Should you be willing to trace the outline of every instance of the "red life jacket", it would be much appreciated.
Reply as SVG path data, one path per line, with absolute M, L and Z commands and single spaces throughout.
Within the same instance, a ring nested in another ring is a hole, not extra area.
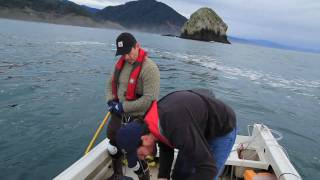
M 163 136 L 161 132 L 159 119 L 158 110 L 157 101 L 153 101 L 151 106 L 147 112 L 147 113 L 144 118 L 145 123 L 147 124 L 148 128 L 153 136 L 160 141 L 171 147 L 173 147 L 173 146 L 165 136 Z
M 138 56 L 134 64 L 130 75 L 126 93 L 126 100 L 133 100 L 137 99 L 136 94 L 136 90 L 138 78 L 142 68 L 142 65 L 147 56 L 147 52 L 140 48 L 139 51 Z M 118 96 L 117 92 L 118 88 L 120 74 L 122 70 L 125 63 L 125 55 L 121 56 L 116 65 L 114 73 L 112 80 L 112 93 L 115 101 L 119 99 Z

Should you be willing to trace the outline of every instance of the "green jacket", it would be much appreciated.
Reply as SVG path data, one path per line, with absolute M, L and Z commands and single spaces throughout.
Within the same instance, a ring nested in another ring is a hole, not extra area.
M 125 92 L 127 89 L 129 77 L 132 69 L 133 65 L 126 61 L 119 78 L 119 82 L 118 93 L 119 101 L 123 104 L 123 108 L 125 113 L 133 116 L 143 116 L 148 109 L 151 104 L 153 100 L 158 100 L 160 88 L 160 74 L 159 70 L 157 66 L 151 59 L 147 58 L 144 62 L 139 76 L 137 86 L 136 93 L 143 96 L 135 100 L 131 101 L 127 101 L 125 97 Z M 106 96 L 107 101 L 114 99 L 112 92 L 112 81 L 113 73 L 109 78 L 106 89 L 107 93 L 107 98 Z

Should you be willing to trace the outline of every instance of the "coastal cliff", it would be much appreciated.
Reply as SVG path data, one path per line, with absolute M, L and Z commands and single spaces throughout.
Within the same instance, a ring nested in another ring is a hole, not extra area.
M 131 1 L 115 6 L 108 6 L 101 10 L 82 5 L 82 6 L 67 0 L 0 0 L 0 18 L 14 19 L 32 21 L 81 26 L 97 27 L 135 30 L 163 34 L 167 34 L 180 35 L 181 28 L 188 19 L 181 15 L 172 8 L 164 3 L 153 0 L 139 0 Z
M 80 26 L 97 27 L 110 28 L 121 29 L 125 29 L 121 25 L 115 22 L 108 21 L 95 18 L 95 14 L 85 7 L 79 5 L 70 1 L 64 0 L 36 0 L 38 1 L 30 0 L 0 0 L 0 18 L 14 19 L 21 20 L 41 22 L 45 22 L 49 23 L 71 25 Z
M 182 26 L 188 19 L 181 15 L 172 8 L 165 4 L 161 2 L 154 0 L 140 0 L 136 1 L 132 1 L 116 6 L 109 6 L 96 13 L 98 18 L 102 19 L 107 20 L 118 23 L 124 27 L 129 29 L 133 29 L 141 31 L 158 33 L 163 34 L 170 34 L 179 35 Z

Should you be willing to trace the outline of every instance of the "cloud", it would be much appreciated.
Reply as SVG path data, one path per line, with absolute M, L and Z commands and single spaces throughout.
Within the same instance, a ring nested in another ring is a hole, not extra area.
M 121 4 L 127 1 L 123 0 L 124 1 L 115 0 L 69 0 L 76 3 L 80 5 L 84 5 L 95 8 L 100 9 L 102 9 L 108 6 L 113 6 Z

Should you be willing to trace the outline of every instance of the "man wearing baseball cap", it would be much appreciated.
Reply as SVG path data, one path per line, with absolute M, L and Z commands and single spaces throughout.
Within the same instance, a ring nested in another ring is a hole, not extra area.
M 153 102 L 157 101 L 159 95 L 160 83 L 160 73 L 158 67 L 152 60 L 148 58 L 147 53 L 140 45 L 132 34 L 127 32 L 123 32 L 116 39 L 116 44 L 117 48 L 116 52 L 116 56 L 120 56 L 115 66 L 113 75 L 112 73 L 107 84 L 107 97 L 108 109 L 111 113 L 111 117 L 107 129 L 107 136 L 110 140 L 108 146 L 108 151 L 112 158 L 112 163 L 114 174 L 108 180 L 115 180 L 122 176 L 122 154 L 116 145 L 116 134 L 119 128 L 133 119 L 143 119 L 145 114 Z
M 129 168 L 133 168 L 138 175 L 144 172 L 144 166 L 139 162 L 147 156 L 155 153 L 155 142 L 159 142 L 160 152 L 158 179 L 189 180 L 210 180 L 217 179 L 232 148 L 236 137 L 236 117 L 232 108 L 214 97 L 210 90 L 202 89 L 196 90 L 191 90 L 177 91 L 169 94 L 161 99 L 157 105 L 151 107 L 144 119 L 145 124 L 134 122 L 123 127 L 118 131 L 117 138 L 118 147 L 126 152 Z M 174 157 L 174 148 L 178 149 L 179 151 L 173 171 L 171 176 L 171 168 Z

